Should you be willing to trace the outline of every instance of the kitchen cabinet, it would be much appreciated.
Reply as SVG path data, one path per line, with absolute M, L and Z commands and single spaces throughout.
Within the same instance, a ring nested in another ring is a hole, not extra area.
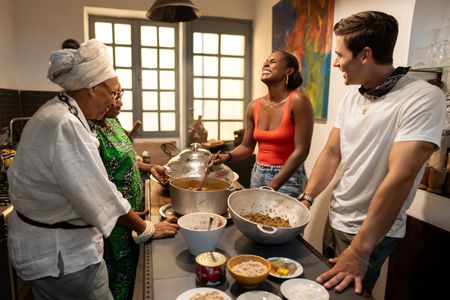
M 450 291 L 448 287 L 448 272 L 450 269 L 450 260 L 448 256 L 450 252 L 450 232 L 408 215 L 407 220 L 407 229 L 405 237 L 391 255 L 389 261 L 387 280 L 386 287 L 385 300 L 396 300 L 450 299 Z
M 4 217 L 2 213 L 0 213 L 0 299 L 8 300 L 12 300 L 14 294 L 11 270 L 9 264 L 7 248 L 7 238 L 6 233 L 5 222 Z

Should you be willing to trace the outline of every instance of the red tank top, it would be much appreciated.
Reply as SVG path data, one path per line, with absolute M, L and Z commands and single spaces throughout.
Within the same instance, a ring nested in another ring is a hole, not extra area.
M 290 112 L 289 108 L 292 94 L 297 91 L 293 91 L 288 96 L 288 98 L 284 105 L 283 116 L 280 124 L 277 129 L 268 131 L 260 130 L 258 127 L 259 113 L 261 106 L 261 98 L 255 101 L 254 110 L 254 116 L 255 128 L 253 134 L 253 138 L 258 144 L 258 151 L 256 159 L 260 164 L 274 166 L 280 166 L 284 165 L 289 156 L 294 150 L 294 144 L 295 126 L 290 117 Z

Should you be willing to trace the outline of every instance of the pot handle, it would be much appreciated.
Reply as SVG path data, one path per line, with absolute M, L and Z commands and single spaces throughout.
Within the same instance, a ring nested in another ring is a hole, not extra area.
M 238 191 L 243 189 L 241 188 L 239 188 L 231 186 L 228 188 L 226 189 L 230 192 L 233 192 Z
M 262 186 L 258 188 L 263 189 L 274 191 L 274 189 L 269 186 Z
M 257 228 L 264 233 L 269 234 L 275 234 L 278 230 L 279 229 L 274 227 L 268 226 L 266 226 L 261 224 L 257 224 Z M 268 228 L 269 230 L 265 229 Z

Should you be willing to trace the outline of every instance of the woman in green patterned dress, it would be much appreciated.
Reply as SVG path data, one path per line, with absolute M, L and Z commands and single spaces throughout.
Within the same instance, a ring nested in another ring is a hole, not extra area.
M 121 97 L 123 93 L 122 90 L 114 91 L 111 87 L 107 87 L 115 97 L 116 103 L 109 110 L 104 120 L 100 122 L 96 121 L 89 121 L 90 128 L 96 132 L 100 143 L 99 151 L 108 174 L 110 180 L 115 184 L 117 188 L 130 203 L 133 210 L 138 211 L 143 211 L 144 207 L 142 199 L 142 186 L 139 169 L 136 159 L 136 155 L 131 142 L 116 116 L 120 113 L 122 104 Z M 139 257 L 139 246 L 133 241 L 130 230 L 126 227 L 117 223 L 110 236 L 104 240 L 104 259 L 106 262 L 108 270 L 110 288 L 115 300 L 132 299 L 135 281 L 136 268 Z M 176 218 L 171 218 L 155 225 L 155 233 L 153 238 L 158 238 L 175 235 L 177 231 Z M 148 167 L 157 177 L 164 176 L 164 174 L 158 174 L 162 166 Z

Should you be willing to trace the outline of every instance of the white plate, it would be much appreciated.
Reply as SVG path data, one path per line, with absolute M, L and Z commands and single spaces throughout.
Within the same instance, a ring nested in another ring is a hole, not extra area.
M 270 275 L 274 277 L 286 279 L 293 278 L 300 276 L 303 272 L 303 268 L 301 264 L 294 260 L 289 258 L 281 257 L 272 257 L 266 259 L 270 262 L 272 260 L 279 260 L 285 263 L 292 263 L 296 265 L 297 269 L 294 273 L 290 274 L 285 276 L 277 274 L 273 274 L 272 272 L 269 272 L 269 276 Z
M 219 293 L 224 299 L 225 300 L 231 300 L 231 297 L 219 290 L 214 288 L 194 288 L 184 292 L 177 297 L 176 300 L 190 300 L 190 298 L 197 294 L 203 294 L 210 293 L 215 291 Z
M 175 214 L 175 213 L 171 204 L 171 203 L 164 205 L 160 207 L 159 211 L 160 215 L 164 218 L 168 218 L 168 217 L 176 215 Z
M 176 213 L 175 213 L 171 203 L 165 205 L 160 207 L 159 212 L 159 213 L 163 218 L 167 218 L 171 216 L 181 217 Z M 228 210 L 226 210 L 228 211 L 221 215 L 227 219 L 227 221 L 231 221 L 231 216 Z
M 329 300 L 329 293 L 323 286 L 316 282 L 311 280 L 298 278 L 294 279 L 287 280 L 282 283 L 280 287 L 281 293 L 289 300 Z
M 282 300 L 280 297 L 272 293 L 265 291 L 249 291 L 247 292 L 246 292 L 237 297 L 236 300 L 259 300 L 263 299 L 268 300 Z

